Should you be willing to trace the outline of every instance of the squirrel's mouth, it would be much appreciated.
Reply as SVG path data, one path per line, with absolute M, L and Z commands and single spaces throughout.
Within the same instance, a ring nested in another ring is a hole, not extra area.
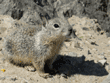
M 63 41 L 70 41 L 72 37 L 70 36 L 66 36 L 66 39 Z

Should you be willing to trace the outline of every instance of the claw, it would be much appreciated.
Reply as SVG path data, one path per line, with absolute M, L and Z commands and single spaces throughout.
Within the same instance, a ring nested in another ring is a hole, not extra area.
M 39 76 L 45 78 L 46 79 L 51 77 L 53 76 L 47 73 L 40 73 Z

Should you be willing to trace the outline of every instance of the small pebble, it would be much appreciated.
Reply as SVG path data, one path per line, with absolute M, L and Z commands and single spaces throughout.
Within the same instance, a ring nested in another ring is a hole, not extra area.
M 82 27 L 83 30 L 88 31 L 89 31 L 89 29 L 85 27 Z
M 34 72 L 35 70 L 35 68 L 31 66 L 26 66 L 25 69 L 29 71 Z
M 106 53 L 102 52 L 101 55 L 104 55 Z
M 105 56 L 101 55 L 99 55 L 98 58 L 101 59 L 105 59 Z
M 99 51 L 95 48 L 94 48 L 91 50 L 97 51 Z
M 97 41 L 91 41 L 91 43 L 90 41 L 91 45 L 97 45 L 96 42 Z
M 13 81 L 16 81 L 18 79 L 15 77 L 10 79 Z
M 23 80 L 22 79 L 21 83 L 29 83 L 27 82 Z
M 60 78 L 62 76 L 58 75 L 57 74 L 57 78 Z
M 88 33 L 87 35 L 90 37 L 92 37 L 92 35 Z
M 77 57 L 77 53 L 71 52 L 69 52 L 68 55 L 73 57 Z
M 7 78 L 5 77 L 0 77 L 0 80 L 5 80 Z
M 80 43 L 79 42 L 75 42 L 74 45 L 74 47 L 79 48 L 80 48 Z
M 100 60 L 99 59 L 98 64 L 103 67 L 107 62 L 107 60 Z
M 106 47 L 109 47 L 110 45 L 106 45 Z
M 67 75 L 63 74 L 61 74 L 62 77 L 67 78 Z
M 88 49 L 88 55 L 91 54 L 91 53 Z
M 98 55 L 104 55 L 106 53 L 102 52 L 103 53 L 98 52 Z

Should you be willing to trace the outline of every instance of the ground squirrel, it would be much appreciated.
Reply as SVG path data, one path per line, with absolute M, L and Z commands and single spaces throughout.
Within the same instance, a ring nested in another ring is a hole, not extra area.
M 45 28 L 43 25 L 42 28 L 38 28 L 38 26 L 34 27 L 28 27 L 30 26 L 24 27 L 20 27 L 15 30 L 11 33 L 5 38 L 4 39 L 4 43 L 3 53 L 7 59 L 9 61 L 13 61 L 14 63 L 21 64 L 19 63 L 26 64 L 33 64 L 33 65 L 36 69 L 38 72 L 40 76 L 45 77 L 49 75 L 44 72 L 44 66 L 46 62 L 48 66 L 51 70 L 52 68 L 52 64 L 56 58 L 61 46 L 61 45 L 65 39 L 69 38 L 71 28 L 72 29 L 67 20 L 66 21 L 63 19 L 59 18 L 55 18 L 50 20 L 46 23 Z

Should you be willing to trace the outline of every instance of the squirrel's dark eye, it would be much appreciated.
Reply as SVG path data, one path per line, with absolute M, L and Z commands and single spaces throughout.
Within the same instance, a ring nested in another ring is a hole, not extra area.
M 56 28 L 59 28 L 59 25 L 58 24 L 54 24 L 55 29 Z

